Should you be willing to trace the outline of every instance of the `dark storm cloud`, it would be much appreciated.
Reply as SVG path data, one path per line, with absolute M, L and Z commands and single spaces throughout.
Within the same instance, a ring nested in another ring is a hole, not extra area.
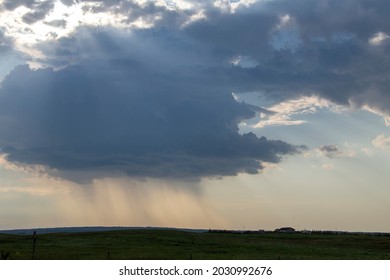
M 64 172 L 72 169 L 91 170 L 119 170 L 132 176 L 173 177 L 233 175 L 239 172 L 255 173 L 262 168 L 262 162 L 279 162 L 283 155 L 297 153 L 300 148 L 278 140 L 273 141 L 250 134 L 239 135 L 238 122 L 252 117 L 259 109 L 234 100 L 231 94 L 257 91 L 276 103 L 303 95 L 317 94 L 339 104 L 361 107 L 366 105 L 385 114 L 390 114 L 390 44 L 386 35 L 390 35 L 389 13 L 390 3 L 382 0 L 308 1 L 301 0 L 293 1 L 282 0 L 262 1 L 248 7 L 241 5 L 233 14 L 214 7 L 215 1 L 198 1 L 196 9 L 183 11 L 161 7 L 149 2 L 143 5 L 130 1 L 81 1 L 101 4 L 88 9 L 92 12 L 108 11 L 125 17 L 122 23 L 130 23 L 140 19 L 153 24 L 153 28 L 126 33 L 119 30 L 80 29 L 73 34 L 54 43 L 42 43 L 39 48 L 45 56 L 41 63 L 61 70 L 44 69 L 32 70 L 25 66 L 17 68 L 3 81 L 0 93 L 0 141 L 10 161 L 46 165 Z M 35 6 L 35 1 L 6 1 L 4 5 L 11 10 L 16 5 Z M 336 146 L 324 146 L 319 150 L 330 156 L 340 153 Z M 191 21 L 191 16 L 199 12 L 199 4 L 207 19 Z M 240 58 L 245 58 L 250 64 L 240 63 Z M 378 34 L 383 34 L 382 39 L 374 40 Z M 63 1 L 68 6 L 73 1 Z
M 386 114 L 390 114 L 390 99 L 389 95 L 390 83 L 390 46 L 388 38 L 376 46 L 369 41 L 379 32 L 390 35 L 390 23 L 387 15 L 390 10 L 390 2 L 378 0 L 342 1 L 294 1 L 276 0 L 260 2 L 247 8 L 242 7 L 233 14 L 215 11 L 209 12 L 207 20 L 193 23 L 184 30 L 187 35 L 206 45 L 222 60 L 228 61 L 234 55 L 248 56 L 257 62 L 257 66 L 247 69 L 237 67 L 229 69 L 229 74 L 235 81 L 235 92 L 256 91 L 265 92 L 270 99 L 281 101 L 299 95 L 316 93 L 339 104 L 348 105 L 352 103 L 358 107 L 368 105 Z
M 347 0 L 339 1 L 335 0 L 313 1 L 298 0 L 293 2 L 285 0 L 267 2 L 267 9 L 275 13 L 284 14 L 289 14 L 295 18 L 300 26 L 305 39 L 310 39 L 311 36 L 325 36 L 329 38 L 344 33 L 349 33 L 353 34 L 364 41 L 370 37 L 375 32 L 382 30 L 384 31 L 389 29 L 387 15 L 390 8 L 390 3 L 385 0 Z
M 185 47 L 187 43 L 167 32 L 147 31 L 134 32 L 130 37 L 123 38 L 111 31 L 84 31 L 72 38 L 63 39 L 53 53 L 58 57 L 72 58 L 78 55 L 86 55 L 82 58 L 76 57 L 80 64 L 55 71 L 50 68 L 33 70 L 26 66 L 18 66 L 3 80 L 0 92 L 0 138 L 4 153 L 10 161 L 23 164 L 40 164 L 60 171 L 79 170 L 100 170 L 101 175 L 108 171 L 122 172 L 131 176 L 187 178 L 191 177 L 235 175 L 239 172 L 256 173 L 263 168 L 262 162 L 279 162 L 283 155 L 298 153 L 300 148 L 278 140 L 269 140 L 264 137 L 259 138 L 251 133 L 242 135 L 238 133 L 238 123 L 242 120 L 254 117 L 255 107 L 235 101 L 222 74 L 214 72 L 211 61 L 202 65 L 202 58 L 208 54 L 197 54 Z

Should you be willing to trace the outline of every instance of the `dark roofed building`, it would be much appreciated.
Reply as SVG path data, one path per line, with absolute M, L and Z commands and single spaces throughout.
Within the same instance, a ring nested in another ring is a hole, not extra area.
M 283 228 L 276 229 L 275 232 L 286 233 L 291 233 L 295 232 L 295 229 L 291 227 L 281 227 Z

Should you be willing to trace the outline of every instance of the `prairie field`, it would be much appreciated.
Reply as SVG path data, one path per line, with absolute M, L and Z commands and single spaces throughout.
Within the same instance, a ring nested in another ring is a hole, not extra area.
M 39 259 L 44 260 L 105 260 L 109 259 L 122 260 L 157 260 L 161 259 L 176 260 L 200 259 L 207 260 L 232 260 L 237 259 L 248 260 L 252 259 L 285 260 L 338 260 L 342 259 L 353 260 L 361 259 L 366 260 L 390 259 L 390 236 L 359 235 L 349 234 L 341 235 L 290 233 L 240 233 L 189 232 L 176 230 L 156 230 L 124 230 L 100 232 L 59 233 L 41 234 L 37 235 L 34 255 L 33 251 L 33 236 L 29 235 L 0 234 L 0 249 L 3 255 L 9 253 L 8 259 L 17 260 Z

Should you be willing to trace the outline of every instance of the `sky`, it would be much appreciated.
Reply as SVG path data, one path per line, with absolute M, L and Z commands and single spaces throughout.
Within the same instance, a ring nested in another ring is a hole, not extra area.
M 390 2 L 386 0 L 236 0 L 200 1 L 178 0 L 0 0 L 0 229 L 76 226 L 145 226 L 216 229 L 273 229 L 288 226 L 298 229 L 319 230 L 374 231 L 390 232 L 390 170 Z

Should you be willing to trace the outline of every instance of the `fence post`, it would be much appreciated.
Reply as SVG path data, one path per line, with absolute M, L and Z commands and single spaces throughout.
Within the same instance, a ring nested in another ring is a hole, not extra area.
M 32 259 L 35 259 L 36 247 L 36 242 L 37 238 L 36 231 L 34 231 L 33 235 L 33 239 L 32 254 Z

